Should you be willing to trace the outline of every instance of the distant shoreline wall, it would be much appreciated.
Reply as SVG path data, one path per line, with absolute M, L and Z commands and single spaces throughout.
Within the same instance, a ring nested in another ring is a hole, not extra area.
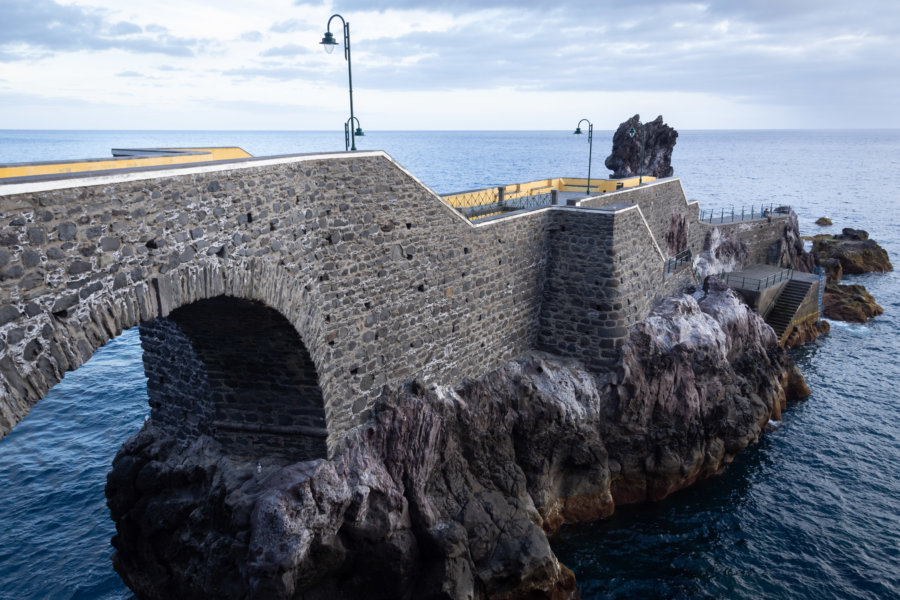
M 670 179 L 605 195 L 601 199 L 632 204 L 618 207 L 550 207 L 472 224 L 381 151 L 326 155 L 306 155 L 30 181 L 0 186 L 0 435 L 5 435 L 66 372 L 83 364 L 95 350 L 125 329 L 200 300 L 223 295 L 259 301 L 281 313 L 294 326 L 313 359 L 324 398 L 331 451 L 346 430 L 365 420 L 384 386 L 393 387 L 415 378 L 426 385 L 454 385 L 466 377 L 477 377 L 534 347 L 577 358 L 595 370 L 613 364 L 632 324 L 645 317 L 656 300 L 693 280 L 689 265 L 665 277 L 666 247 L 659 244 L 674 210 L 692 217 L 698 208 L 686 202 L 679 179 Z M 691 224 L 692 237 L 703 230 Z

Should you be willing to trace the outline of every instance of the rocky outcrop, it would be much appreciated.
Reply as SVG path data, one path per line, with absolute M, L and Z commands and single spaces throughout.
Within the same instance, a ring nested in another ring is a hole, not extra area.
M 840 261 L 835 258 L 829 258 L 824 260 L 819 261 L 819 266 L 825 269 L 826 277 L 836 283 L 840 282 L 843 276 L 843 269 Z
M 665 235 L 666 248 L 667 256 L 674 256 L 688 247 L 689 229 L 689 225 L 685 215 L 676 212 L 671 215 L 669 226 Z
M 643 125 L 643 136 L 641 131 L 640 115 L 636 114 L 620 125 L 614 134 L 611 154 L 605 160 L 606 167 L 612 171 L 611 178 L 621 178 L 634 176 L 641 174 L 658 178 L 671 177 L 674 171 L 671 165 L 672 153 L 678 136 L 678 132 L 663 122 L 663 117 L 659 116 L 654 120 Z M 642 137 L 644 146 L 643 157 L 643 168 L 641 171 L 641 151 Z M 632 137 L 628 132 L 633 128 L 635 133 Z
M 862 323 L 878 315 L 883 314 L 884 310 L 881 306 L 877 304 L 873 296 L 868 292 L 864 286 L 857 284 L 839 284 L 829 279 L 826 285 L 824 300 L 824 316 L 828 318 L 851 322 Z
M 816 265 L 816 259 L 814 255 L 806 251 L 804 247 L 804 241 L 800 235 L 797 214 L 791 210 L 790 217 L 786 221 L 781 237 L 774 243 L 767 248 L 766 264 L 776 265 L 785 268 L 791 268 L 805 272 L 813 272 Z
M 746 244 L 730 229 L 713 228 L 707 232 L 702 251 L 694 260 L 694 268 L 697 273 L 698 277 L 702 279 L 709 275 L 715 275 L 725 272 L 738 271 L 743 267 L 748 258 L 749 253 Z
M 844 274 L 859 274 L 873 272 L 887 272 L 893 269 L 886 251 L 876 241 L 869 239 L 867 231 L 844 228 L 841 234 L 833 236 L 815 236 L 813 243 L 813 251 L 818 257 L 820 263 L 833 258 L 840 262 Z
M 770 419 L 778 420 L 787 399 L 809 393 L 794 364 L 777 345 L 773 331 L 731 291 L 712 279 L 708 294 L 699 301 L 687 295 L 666 299 L 648 318 L 633 328 L 617 368 L 603 375 L 587 371 L 579 363 L 536 352 L 457 388 L 385 390 L 368 423 L 350 431 L 330 459 L 291 463 L 282 459 L 229 457 L 212 437 L 178 440 L 152 420 L 120 449 L 108 479 L 107 498 L 116 527 L 114 566 L 140 598 L 501 598 L 576 598 L 573 574 L 556 560 L 545 534 L 564 523 L 608 516 L 617 504 L 661 499 L 673 491 L 721 471 L 739 451 L 756 440 Z
M 818 218 L 815 222 L 817 225 L 822 226 L 831 226 L 833 223 L 831 219 L 823 216 L 823 217 Z
M 830 322 L 823 320 L 809 319 L 798 324 L 793 325 L 790 331 L 784 339 L 782 345 L 785 349 L 796 348 L 816 340 L 817 338 L 830 332 Z

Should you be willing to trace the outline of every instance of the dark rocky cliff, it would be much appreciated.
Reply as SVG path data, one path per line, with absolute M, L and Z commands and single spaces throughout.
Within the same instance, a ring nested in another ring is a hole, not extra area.
M 808 393 L 801 375 L 777 344 L 772 330 L 731 292 L 713 281 L 706 297 L 677 296 L 666 300 L 645 320 L 634 327 L 614 371 L 602 375 L 585 370 L 579 362 L 534 352 L 484 377 L 451 388 L 385 390 L 368 423 L 349 432 L 331 459 L 292 463 L 277 459 L 228 456 L 209 436 L 179 441 L 152 420 L 118 452 L 107 486 L 108 504 L 117 526 L 115 568 L 140 598 L 202 597 L 217 598 L 576 598 L 573 574 L 556 560 L 546 535 L 563 524 L 609 516 L 616 504 L 654 500 L 722 470 L 740 450 L 756 440 L 770 419 L 778 419 L 787 399 Z

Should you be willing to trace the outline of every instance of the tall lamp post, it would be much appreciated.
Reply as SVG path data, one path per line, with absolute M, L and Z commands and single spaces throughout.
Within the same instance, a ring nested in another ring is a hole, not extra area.
M 593 124 L 587 119 L 583 118 L 578 123 L 574 132 L 575 135 L 581 135 L 582 133 L 580 126 L 582 122 L 587 122 L 588 126 L 589 157 L 588 168 L 588 174 L 586 192 L 589 197 L 590 193 L 591 172 L 592 152 L 592 134 Z
M 639 185 L 643 184 L 642 183 L 642 177 L 644 157 L 645 135 L 645 127 L 643 123 L 639 121 L 638 124 L 641 130 L 641 150 L 640 155 L 639 178 Z M 633 125 L 629 130 L 628 133 L 631 138 L 634 138 L 636 131 Z
M 329 19 L 327 23 L 327 30 L 321 42 L 327 54 L 332 54 L 337 42 L 330 30 L 331 21 L 335 18 L 339 18 L 343 25 L 344 54 L 348 64 L 349 95 L 350 103 L 350 118 L 345 125 L 345 150 L 357 150 L 355 143 L 355 137 L 364 135 L 358 121 L 354 116 L 353 103 L 352 75 L 350 45 L 350 36 L 349 23 L 339 14 L 334 14 Z M 357 127 L 355 131 L 351 128 L 355 120 Z

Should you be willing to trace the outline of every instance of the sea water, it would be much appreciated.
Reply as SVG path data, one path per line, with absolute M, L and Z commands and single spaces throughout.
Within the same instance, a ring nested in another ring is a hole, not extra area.
M 793 353 L 812 390 L 811 397 L 786 409 L 781 425 L 743 453 L 723 473 L 657 503 L 622 507 L 606 521 L 564 527 L 553 539 L 554 551 L 576 573 L 583 598 L 900 598 L 900 391 L 900 275 L 893 273 L 845 277 L 868 287 L 886 312 L 863 326 L 832 322 L 832 333 Z M 102 489 L 116 449 L 140 428 L 149 411 L 138 334 L 130 329 L 96 352 L 88 363 L 64 377 L 0 445 L 0 599 L 132 597 L 111 566 L 109 541 L 114 532 Z M 702 208 L 728 211 L 753 204 L 791 205 L 799 214 L 802 233 L 837 232 L 842 227 L 864 228 L 900 263 L 900 130 L 871 131 L 683 131 L 673 154 L 673 165 L 690 200 L 700 200 Z M 436 192 L 445 193 L 556 176 L 585 177 L 588 169 L 588 140 L 567 132 L 371 132 L 356 141 L 359 149 L 383 149 Z M 0 163 L 105 157 L 113 147 L 240 146 L 257 156 L 343 150 L 342 132 L 0 131 Z M 612 132 L 594 132 L 592 176 L 608 176 L 602 162 L 610 150 Z M 812 223 L 820 216 L 830 217 L 836 225 L 821 229 Z

